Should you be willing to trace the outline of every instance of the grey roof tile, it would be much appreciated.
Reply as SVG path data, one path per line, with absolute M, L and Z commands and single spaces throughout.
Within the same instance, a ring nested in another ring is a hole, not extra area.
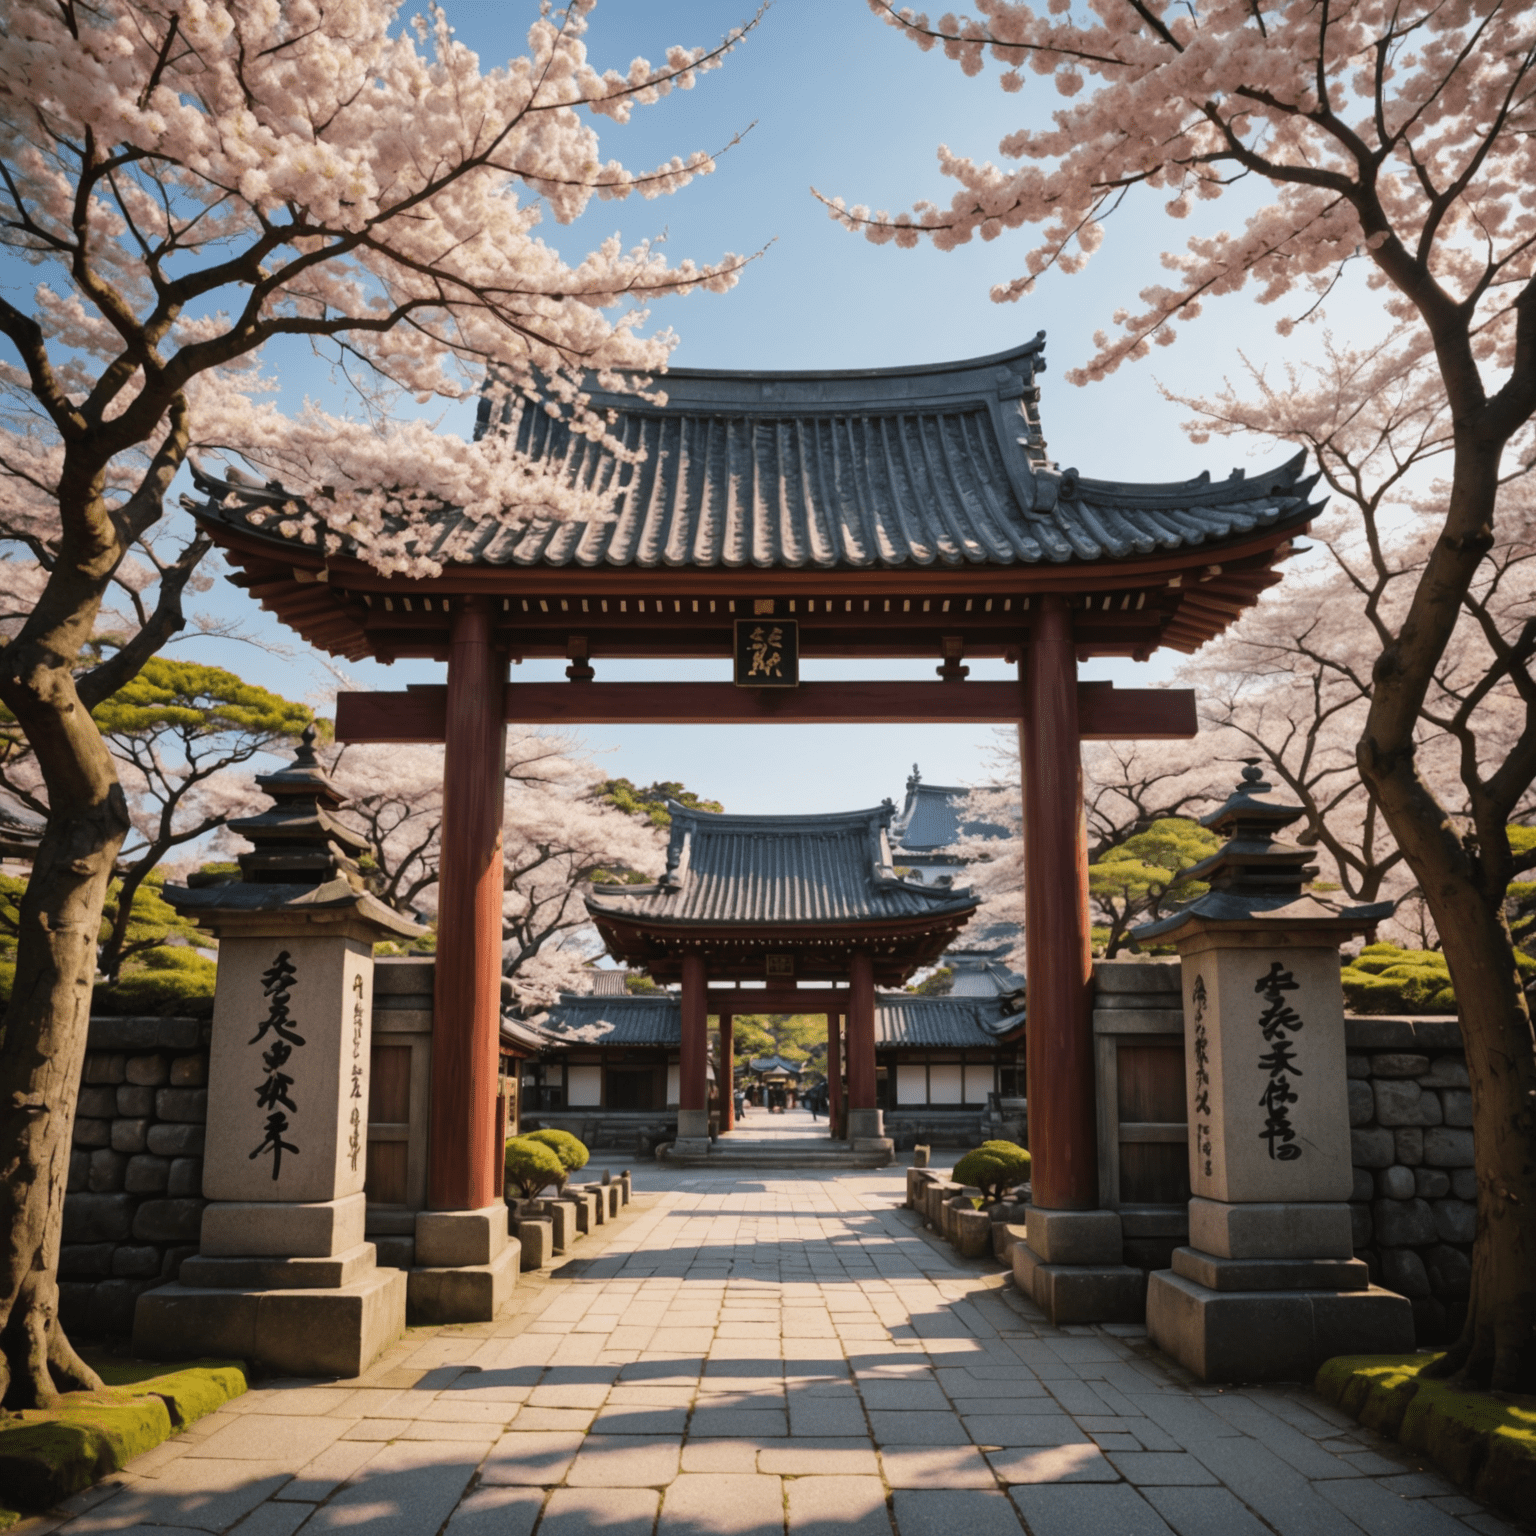
M 1006 828 L 979 820 L 961 822 L 960 815 L 970 791 L 967 787 L 924 783 L 915 764 L 907 783 L 907 795 L 900 815 L 892 824 L 892 842 L 898 853 L 942 849 L 954 843 L 960 835 L 1007 837 Z
M 561 994 L 556 1003 L 534 1021 L 556 1046 L 675 1047 L 680 1043 L 680 1002 L 674 994 L 609 996 Z
M 538 520 L 511 527 L 446 508 L 417 536 L 417 548 L 447 563 L 514 567 L 752 569 L 920 568 L 1104 561 L 1222 543 L 1262 526 L 1301 525 L 1314 513 L 1302 455 L 1250 479 L 1239 470 L 1220 483 L 1205 475 L 1179 482 L 1139 483 L 1100 480 L 1061 470 L 1048 458 L 1039 420 L 1036 375 L 1044 370 L 1044 332 L 1025 345 L 985 357 L 923 367 L 790 373 L 676 369 L 661 378 L 665 404 L 593 389 L 592 403 L 611 414 L 612 439 L 644 455 L 634 463 L 547 413 L 544 400 L 515 395 L 495 405 L 483 400 L 479 430 L 506 430 L 519 450 L 556 468 L 572 484 L 615 493 L 610 515 L 558 524 Z M 198 485 L 210 498 L 198 515 L 282 538 L 269 513 L 286 493 L 224 484 L 198 472 Z
M 878 1048 L 932 1048 L 989 1049 L 1024 1023 L 1024 1014 L 1011 1003 L 997 998 L 930 998 L 901 993 L 876 993 L 875 1037 Z M 546 1013 L 533 1021 L 554 1050 L 591 1047 L 679 1047 L 681 1039 L 681 1003 L 676 993 L 618 998 L 562 994 Z
M 997 1045 L 1002 1037 L 1023 1026 L 1025 1013 L 1012 1003 L 996 997 L 927 997 L 901 993 L 878 993 L 876 1000 L 876 1047 L 990 1048 Z
M 657 884 L 646 886 L 596 885 L 590 888 L 586 904 L 593 915 L 694 925 L 817 924 L 883 920 L 971 911 L 977 899 L 966 893 L 930 889 L 895 877 L 886 833 L 895 809 L 888 801 L 882 806 L 854 812 L 807 816 L 763 816 L 712 814 L 670 803 L 672 819 L 666 873 Z

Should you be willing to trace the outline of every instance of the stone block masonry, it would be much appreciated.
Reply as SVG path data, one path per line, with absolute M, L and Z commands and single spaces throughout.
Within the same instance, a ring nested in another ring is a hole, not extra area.
M 204 1202 L 201 1193 L 205 1144 L 209 1022 L 189 1018 L 132 1017 L 91 1019 L 71 1154 L 60 1259 L 60 1309 L 65 1328 L 83 1337 L 121 1335 L 131 1331 L 136 1300 L 141 1292 L 176 1278 L 182 1261 L 196 1251 Z
M 1459 1335 L 1469 1290 L 1476 1209 L 1471 1102 L 1460 1024 L 1455 1018 L 1392 1019 L 1355 1016 L 1346 1019 L 1347 1066 L 1354 1183 L 1350 1205 L 1355 1255 L 1369 1267 L 1371 1280 L 1412 1300 L 1418 1345 L 1443 1344 Z

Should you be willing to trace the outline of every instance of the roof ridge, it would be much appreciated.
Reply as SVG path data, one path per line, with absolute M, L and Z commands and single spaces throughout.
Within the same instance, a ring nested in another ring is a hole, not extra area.
M 1038 359 L 1031 367 L 1032 372 L 1045 372 L 1044 352 L 1047 332 L 1042 328 L 1030 340 L 993 353 L 926 364 L 906 364 L 877 367 L 833 369 L 791 369 L 670 367 L 662 374 L 654 376 L 664 390 L 663 379 L 768 381 L 901 378 L 960 372 L 989 367 L 998 367 L 1024 359 Z M 637 377 L 654 377 L 638 373 Z
M 787 831 L 810 823 L 824 826 L 842 822 L 852 827 L 887 817 L 894 809 L 893 803 L 888 800 L 877 806 L 842 812 L 804 813 L 751 813 L 711 812 L 681 805 L 673 800 L 667 803 L 674 825 L 680 820 L 688 820 L 699 825 L 725 830 L 732 826 L 753 827 L 775 825 Z

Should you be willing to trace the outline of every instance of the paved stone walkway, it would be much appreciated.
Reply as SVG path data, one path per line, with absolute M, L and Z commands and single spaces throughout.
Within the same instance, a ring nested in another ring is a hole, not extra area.
M 825 1115 L 814 1119 L 803 1106 L 772 1113 L 767 1107 L 749 1105 L 733 1130 L 722 1137 L 721 1142 L 733 1146 L 756 1144 L 772 1147 L 793 1143 L 830 1143 L 830 1128 Z
M 901 1167 L 874 1173 L 732 1176 L 641 1168 L 631 1216 L 553 1279 L 524 1277 L 514 1314 L 494 1324 L 413 1330 L 358 1382 L 269 1382 L 132 1464 L 125 1474 L 75 1499 L 66 1518 L 29 1523 L 29 1533 L 216 1531 L 265 1536 L 361 1530 L 383 1536 L 894 1536 L 1261 1536 L 1458 1536 L 1514 1532 L 1446 1482 L 1300 1389 L 1223 1391 L 1192 1385 L 1152 1357 L 1139 1328 L 1052 1328 L 997 1272 L 931 1243 L 896 1206 L 904 1193 Z

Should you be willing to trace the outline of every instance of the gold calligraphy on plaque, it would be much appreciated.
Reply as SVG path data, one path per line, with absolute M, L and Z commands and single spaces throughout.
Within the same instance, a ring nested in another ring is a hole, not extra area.
M 794 619 L 772 620 L 737 620 L 735 637 L 735 683 L 743 687 L 795 687 L 798 683 L 798 626 Z

